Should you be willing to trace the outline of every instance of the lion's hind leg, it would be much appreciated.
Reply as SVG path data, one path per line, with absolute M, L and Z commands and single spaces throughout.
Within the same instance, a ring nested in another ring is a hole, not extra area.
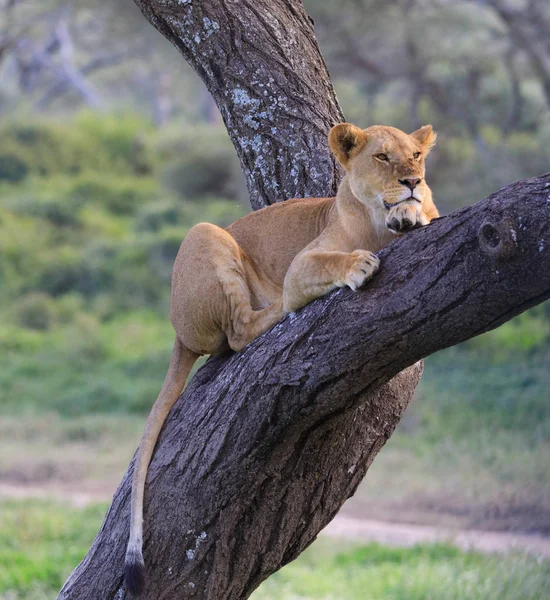
M 229 316 L 224 328 L 227 337 L 228 343 L 232 350 L 239 351 L 270 328 L 284 316 L 282 300 L 282 295 L 274 302 L 258 310 L 253 309 L 252 304 L 253 293 L 250 287 L 250 281 L 245 264 L 246 258 L 236 241 L 232 238 L 235 245 L 232 260 L 225 264 L 219 265 L 218 276 L 226 298 L 229 312 Z
M 185 238 L 175 263 L 172 281 L 172 298 L 171 317 L 175 330 L 187 346 L 202 354 L 216 354 L 229 347 L 237 352 L 275 324 L 283 316 L 281 299 L 267 306 L 260 304 L 250 285 L 259 285 L 251 262 L 231 234 L 225 230 L 213 224 L 201 223 L 192 228 Z M 261 310 L 254 310 L 258 304 Z

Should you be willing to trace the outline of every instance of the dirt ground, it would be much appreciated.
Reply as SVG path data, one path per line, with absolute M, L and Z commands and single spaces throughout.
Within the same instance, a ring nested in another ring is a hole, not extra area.
M 468 502 L 465 498 L 442 493 L 433 493 L 428 496 L 410 496 L 401 500 L 376 501 L 370 493 L 360 493 L 348 500 L 343 510 L 350 516 L 359 519 L 369 519 L 404 524 L 410 523 L 420 525 L 441 527 L 452 530 L 476 530 L 515 533 L 528 533 L 550 538 L 550 513 L 545 506 L 539 506 L 517 501 L 513 496 L 499 498 L 498 502 Z
M 412 460 L 410 452 L 388 447 L 377 459 L 355 495 L 345 504 L 337 518 L 326 529 L 325 534 L 368 542 L 373 541 L 391 545 L 409 545 L 421 542 L 449 541 L 464 549 L 470 547 L 489 552 L 519 549 L 550 557 L 550 501 L 541 502 L 550 492 L 544 481 L 536 483 L 548 492 L 532 494 L 527 486 L 517 486 L 507 489 L 497 486 L 487 473 L 475 474 L 468 486 L 467 476 L 473 473 L 473 465 L 443 480 L 440 472 L 431 470 L 420 460 Z M 73 420 L 65 420 L 52 416 L 21 419 L 0 418 L 0 498 L 32 498 L 51 499 L 77 506 L 98 502 L 109 502 L 138 444 L 144 419 L 124 415 Z
M 358 516 L 358 507 L 352 503 L 348 503 L 336 517 L 323 531 L 321 535 L 366 543 L 373 542 L 391 546 L 412 546 L 419 543 L 448 543 L 464 550 L 475 550 L 486 553 L 500 553 L 520 551 L 550 559 L 550 537 L 537 534 L 489 531 L 476 529 L 462 529 L 456 526 L 431 525 L 419 523 L 410 523 L 371 518 L 375 514 L 390 516 L 389 511 L 372 506 L 368 518 Z M 32 498 L 65 502 L 77 507 L 83 507 L 90 503 L 109 502 L 118 484 L 113 481 L 94 482 L 37 484 L 23 483 L 0 483 L 0 498 L 19 499 Z M 401 512 L 399 517 L 403 518 L 405 514 Z

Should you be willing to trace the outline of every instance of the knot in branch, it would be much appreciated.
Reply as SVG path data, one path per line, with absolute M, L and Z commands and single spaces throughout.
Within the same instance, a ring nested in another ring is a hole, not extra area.
M 504 219 L 498 222 L 493 219 L 489 218 L 483 222 L 478 231 L 478 240 L 481 250 L 492 257 L 501 259 L 508 258 L 515 254 L 517 249 L 517 232 L 513 224 Z

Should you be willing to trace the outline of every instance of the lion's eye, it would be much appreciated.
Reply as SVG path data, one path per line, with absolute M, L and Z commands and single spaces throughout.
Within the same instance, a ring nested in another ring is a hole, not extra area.
M 421 153 L 419 152 L 415 152 L 413 155 L 414 159 L 419 159 L 421 155 Z
M 380 154 L 375 155 L 375 158 L 382 161 L 388 161 L 389 159 L 387 155 L 383 153 L 378 153 Z

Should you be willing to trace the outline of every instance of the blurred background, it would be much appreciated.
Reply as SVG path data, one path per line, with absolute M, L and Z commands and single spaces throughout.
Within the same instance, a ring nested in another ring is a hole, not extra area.
M 182 238 L 194 223 L 205 220 L 225 226 L 250 210 L 238 161 L 215 105 L 199 79 L 169 43 L 144 19 L 131 0 L 0 0 L 0 600 L 52 598 L 93 540 L 109 500 L 138 443 L 146 415 L 158 393 L 168 365 L 173 338 L 168 312 L 171 267 Z M 362 126 L 388 124 L 410 131 L 432 122 L 440 140 L 430 159 L 427 177 L 442 213 L 470 204 L 512 181 L 550 171 L 550 3 L 537 0 L 305 0 L 347 120 Z M 550 557 L 550 508 L 550 304 L 538 306 L 495 331 L 428 358 L 422 383 L 401 425 L 373 465 L 357 495 L 343 509 L 347 517 L 459 530 L 472 529 L 536 535 Z M 397 548 L 371 543 L 318 541 L 302 558 L 261 586 L 254 599 L 537 599 L 550 598 L 550 566 L 546 560 L 520 552 L 501 557 L 462 551 L 445 544 Z

